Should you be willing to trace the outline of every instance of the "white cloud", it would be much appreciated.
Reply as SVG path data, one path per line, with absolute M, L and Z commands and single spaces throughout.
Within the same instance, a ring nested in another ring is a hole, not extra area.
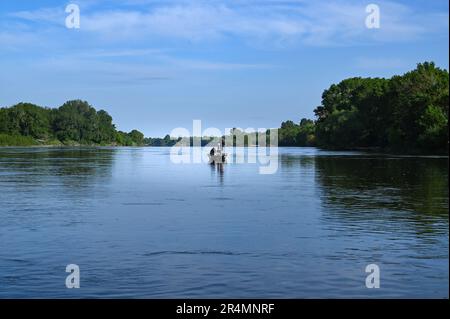
M 115 50 L 107 50 L 101 49 L 103 50 L 95 50 L 81 53 L 78 57 L 85 58 L 105 58 L 112 57 L 110 58 L 117 57 L 117 58 L 124 57 L 137 57 L 150 56 L 162 54 L 165 50 L 157 49 L 137 49 Z
M 211 71 L 218 70 L 231 70 L 254 69 L 264 69 L 273 68 L 274 66 L 266 64 L 237 63 L 231 63 L 199 60 L 179 59 L 166 56 L 161 58 L 170 63 L 170 65 L 186 69 L 190 69 Z
M 448 25 L 448 13 L 417 12 L 405 5 L 390 1 L 378 2 L 381 9 L 381 29 L 377 30 L 366 29 L 364 21 L 366 17 L 365 4 L 360 1 L 348 0 L 333 2 L 311 1 L 227 1 L 177 1 L 161 2 L 145 0 L 129 0 L 124 2 L 129 6 L 121 6 L 116 10 L 103 10 L 98 6 L 94 6 L 95 1 L 87 2 L 86 10 L 81 12 L 81 32 L 96 35 L 111 40 L 122 41 L 152 37 L 187 40 L 196 42 L 214 40 L 230 37 L 239 38 L 245 41 L 264 41 L 268 44 L 273 43 L 301 43 L 311 45 L 342 45 L 373 41 L 405 41 L 412 40 L 431 32 L 435 32 Z M 24 11 L 13 13 L 14 17 L 30 21 L 51 23 L 61 25 L 65 16 L 62 8 L 48 8 L 31 12 Z
M 414 67 L 415 64 L 405 60 L 393 57 L 392 58 L 380 57 L 358 57 L 355 61 L 355 65 L 359 68 L 369 70 L 377 70 L 384 69 L 388 70 L 399 69 L 406 69 L 410 67 Z
M 32 11 L 21 11 L 10 13 L 9 16 L 20 19 L 33 22 L 40 22 L 56 24 L 64 25 L 65 17 L 66 13 L 65 12 L 64 7 L 57 7 L 55 8 L 44 8 Z

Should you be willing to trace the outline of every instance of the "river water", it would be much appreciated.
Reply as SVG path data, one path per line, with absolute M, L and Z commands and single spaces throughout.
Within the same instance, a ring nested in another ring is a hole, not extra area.
M 311 148 L 278 148 L 278 169 L 275 174 L 259 174 L 258 164 L 231 162 L 220 167 L 206 164 L 176 164 L 170 159 L 170 148 L 0 148 L 0 298 L 80 298 L 89 297 L 154 298 L 193 297 L 341 298 L 427 297 L 448 298 L 449 272 L 448 157 L 407 157 L 351 152 L 332 152 Z M 66 289 L 67 264 L 77 264 L 80 269 L 80 289 Z M 369 263 L 379 266 L 380 288 L 366 288 L 366 267 Z

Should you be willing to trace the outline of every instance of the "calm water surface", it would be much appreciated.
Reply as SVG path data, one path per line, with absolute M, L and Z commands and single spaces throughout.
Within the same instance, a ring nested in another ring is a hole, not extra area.
M 169 148 L 101 148 L 97 149 L 19 148 L 2 148 L 0 152 L 0 297 L 38 298 L 121 297 L 149 298 L 168 297 L 429 297 L 448 298 L 449 272 L 448 158 L 430 157 L 403 157 L 347 152 L 326 152 L 311 148 L 280 148 L 279 153 L 279 169 L 275 175 L 259 175 L 256 164 L 227 164 L 221 169 L 206 164 L 176 165 L 170 161 Z M 381 289 L 365 288 L 365 266 L 373 262 L 381 268 Z M 79 264 L 81 271 L 81 289 L 65 289 L 66 264 Z

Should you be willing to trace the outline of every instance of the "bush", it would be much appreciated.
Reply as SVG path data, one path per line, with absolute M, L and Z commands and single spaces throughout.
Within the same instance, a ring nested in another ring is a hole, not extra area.
M 26 136 L 16 135 L 0 134 L 0 146 L 27 146 L 38 145 L 37 141 L 35 141 L 32 137 Z

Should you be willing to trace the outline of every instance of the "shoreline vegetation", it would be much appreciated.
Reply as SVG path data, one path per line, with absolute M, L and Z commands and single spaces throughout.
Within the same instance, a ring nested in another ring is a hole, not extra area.
M 303 119 L 298 123 L 290 120 L 283 122 L 278 130 L 278 146 L 314 146 L 325 149 L 336 150 L 360 150 L 410 154 L 448 154 L 449 74 L 447 70 L 438 68 L 431 61 L 417 64 L 417 68 L 400 76 L 389 78 L 366 78 L 356 77 L 346 79 L 337 84 L 333 84 L 323 92 L 321 105 L 316 107 L 314 111 L 317 120 Z M 127 133 L 117 130 L 110 115 L 104 110 L 97 111 L 87 102 L 79 100 L 65 102 L 60 108 L 47 108 L 28 103 L 20 103 L 13 106 L 0 108 L 0 146 L 172 146 L 183 139 L 172 139 L 168 134 L 163 138 L 145 137 L 138 129 Z M 237 140 L 243 141 L 245 146 L 257 144 L 258 133 L 247 133 L 234 128 L 227 136 L 232 136 L 234 146 Z M 202 146 L 214 140 L 214 137 L 187 137 L 192 146 L 193 139 L 197 139 Z

